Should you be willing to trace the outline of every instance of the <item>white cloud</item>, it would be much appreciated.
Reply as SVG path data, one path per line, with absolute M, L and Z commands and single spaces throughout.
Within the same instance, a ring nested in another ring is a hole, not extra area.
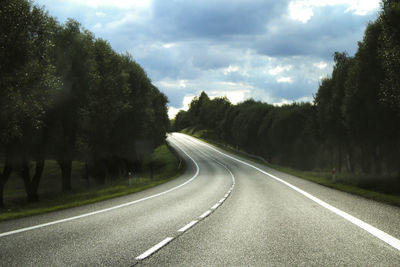
M 323 61 L 319 61 L 321 62 L 315 63 L 314 62 L 313 66 L 320 69 L 320 70 L 324 69 L 329 65 L 325 62 Z
M 289 17 L 293 20 L 299 21 L 303 23 L 307 23 L 311 19 L 314 14 L 313 9 L 316 7 L 332 6 L 341 5 L 345 5 L 349 7 L 344 12 L 353 12 L 353 14 L 360 15 L 364 16 L 373 11 L 377 10 L 379 7 L 380 0 L 294 0 L 289 3 L 288 12 L 289 10 Z
M 311 97 L 302 97 L 295 100 L 281 99 L 276 102 L 273 103 L 273 105 L 278 106 L 289 105 L 295 103 L 308 102 L 312 102 L 313 100 L 313 98 Z
M 212 99 L 216 97 L 221 97 L 226 96 L 232 104 L 236 104 L 243 101 L 248 98 L 249 94 L 250 94 L 250 90 L 235 90 L 233 91 L 212 91 L 209 93 L 209 97 Z
M 298 2 L 290 2 L 289 5 L 289 14 L 292 19 L 295 20 L 299 21 L 303 23 L 307 23 L 314 14 L 312 8 L 312 7 L 302 4 L 304 3 Z
M 379 8 L 379 1 L 372 0 L 366 1 L 358 0 L 360 1 L 353 1 L 354 3 L 350 6 L 347 8 L 346 12 L 351 11 L 353 11 L 354 14 L 364 16 L 368 14 L 370 12 Z
M 171 48 L 177 45 L 174 43 L 166 43 L 161 46 L 164 48 L 168 48 L 166 49 Z
M 292 103 L 293 103 L 293 101 L 285 99 L 281 99 L 277 102 L 274 102 L 273 105 L 278 106 L 288 105 Z
M 168 115 L 169 119 L 173 119 L 180 110 L 181 110 L 183 109 L 174 108 L 176 107 L 169 106 L 168 109 Z
M 292 83 L 292 78 L 290 77 L 281 77 L 276 80 L 278 83 Z
M 234 72 L 238 72 L 239 71 L 239 67 L 234 65 L 229 65 L 227 69 L 226 67 L 223 71 L 226 76 L 228 73 Z
M 173 119 L 179 111 L 183 110 L 186 111 L 189 109 L 189 105 L 195 96 L 193 95 L 185 95 L 182 102 L 182 107 L 178 108 L 176 108 L 172 106 L 168 106 L 168 117 L 171 119 Z
M 289 71 L 292 67 L 291 65 L 286 65 L 288 66 L 278 66 L 274 68 L 270 69 L 269 70 L 269 74 L 274 75 L 274 76 L 280 73 L 285 71 Z
M 159 81 L 155 84 L 159 87 L 162 88 L 186 88 L 187 86 L 188 81 L 186 80 L 179 80 L 164 79 L 164 80 Z
M 192 101 L 195 96 L 193 95 L 186 95 L 185 97 L 184 95 L 183 102 L 183 107 L 182 109 L 186 111 L 187 110 L 189 109 L 189 105 Z
M 107 14 L 103 12 L 99 11 L 94 13 L 97 15 L 95 16 L 99 17 L 103 17 L 107 16 Z

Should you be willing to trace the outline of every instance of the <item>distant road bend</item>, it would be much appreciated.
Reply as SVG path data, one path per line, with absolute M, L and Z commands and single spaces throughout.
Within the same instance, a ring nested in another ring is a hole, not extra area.
M 169 135 L 168 139 L 189 165 L 184 175 L 172 181 L 148 190 L 127 196 L 80 207 L 0 223 L 0 266 L 65 266 L 69 265 L 102 266 L 263 266 L 289 265 L 324 266 L 329 265 L 400 266 L 400 208 L 365 199 L 318 185 L 277 171 L 229 153 L 186 135 L 176 133 Z

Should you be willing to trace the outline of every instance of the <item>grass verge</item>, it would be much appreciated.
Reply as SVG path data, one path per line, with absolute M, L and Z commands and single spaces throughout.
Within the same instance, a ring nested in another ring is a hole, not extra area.
M 57 181 L 60 180 L 56 170 L 57 168 L 55 162 L 50 162 L 47 166 L 42 178 L 41 189 L 39 192 L 40 202 L 36 203 L 26 203 L 23 189 L 20 188 L 17 180 L 9 186 L 9 189 L 6 188 L 5 193 L 6 200 L 15 199 L 7 207 L 0 212 L 0 221 L 2 221 L 54 211 L 83 205 L 97 202 L 145 190 L 169 181 L 181 175 L 185 169 L 184 162 L 178 169 L 179 161 L 180 161 L 170 147 L 166 145 L 162 145 L 155 150 L 153 154 L 146 159 L 145 164 L 145 169 L 149 169 L 149 164 L 153 163 L 153 178 L 148 171 L 137 177 L 133 177 L 131 185 L 126 177 L 111 181 L 104 185 L 93 185 L 89 188 L 86 186 L 78 185 L 74 192 L 66 193 L 62 193 L 54 192 L 54 185 L 52 180 L 57 176 Z M 74 162 L 75 165 L 73 174 L 79 173 L 78 169 L 83 164 Z
M 339 174 L 337 178 L 338 182 L 334 182 L 332 181 L 328 172 L 310 171 L 303 171 L 268 163 L 256 156 L 252 156 L 245 152 L 239 151 L 217 139 L 213 134 L 206 130 L 197 130 L 193 128 L 187 128 L 181 131 L 181 132 L 197 138 L 235 154 L 277 170 L 321 185 L 356 195 L 369 199 L 382 202 L 400 207 L 400 196 L 396 195 L 388 194 L 358 187 L 354 184 L 354 180 L 361 179 L 350 174 L 345 174 L 341 175 Z

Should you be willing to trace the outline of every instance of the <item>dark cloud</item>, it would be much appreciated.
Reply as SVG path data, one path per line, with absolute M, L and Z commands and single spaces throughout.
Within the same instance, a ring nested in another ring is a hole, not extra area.
M 256 36 L 255 48 L 259 53 L 276 57 L 301 56 L 317 56 L 329 60 L 335 51 L 346 51 L 350 54 L 354 54 L 357 47 L 357 41 L 361 39 L 367 22 L 375 18 L 376 14 L 371 14 L 367 16 L 359 16 L 355 15 L 350 12 L 345 12 L 346 6 L 339 6 L 337 7 L 322 7 L 314 9 L 314 16 L 306 23 L 299 23 L 298 21 L 284 20 L 279 23 L 279 30 L 274 32 L 267 32 L 262 35 Z
M 347 12 L 348 5 L 313 7 L 313 15 L 307 23 L 293 20 L 289 17 L 288 6 L 290 0 L 251 0 L 247 1 L 231 0 L 153 0 L 149 10 L 144 10 L 143 14 L 133 7 L 125 9 L 119 7 L 101 6 L 94 7 L 82 4 L 76 4 L 77 0 L 59 1 L 37 0 L 62 22 L 68 17 L 75 18 L 99 37 L 108 40 L 118 52 L 128 51 L 146 71 L 154 83 L 169 97 L 171 106 L 181 108 L 184 96 L 196 94 L 202 90 L 220 91 L 246 90 L 250 90 L 250 96 L 271 102 L 283 100 L 294 100 L 312 97 L 318 88 L 319 78 L 330 73 L 332 66 L 332 54 L 336 51 L 346 51 L 351 55 L 357 50 L 357 41 L 361 40 L 368 21 L 374 20 L 378 14 L 373 12 L 363 16 L 356 15 L 351 11 Z M 270 70 L 279 66 L 291 66 L 280 73 L 271 74 Z M 320 68 L 314 64 L 319 62 L 327 67 Z
M 286 9 L 287 1 L 265 0 L 252 0 L 248 1 L 226 0 L 219 1 L 209 0 L 183 1 L 170 1 L 158 0 L 153 2 L 154 22 L 155 31 L 166 41 L 174 41 L 178 39 L 202 38 L 223 40 L 232 36 L 241 35 L 250 35 L 262 33 L 266 24 L 270 19 L 280 15 Z

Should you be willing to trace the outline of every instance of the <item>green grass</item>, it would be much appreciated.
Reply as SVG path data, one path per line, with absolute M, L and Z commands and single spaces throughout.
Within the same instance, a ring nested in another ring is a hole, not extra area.
M 364 189 L 352 184 L 345 181 L 348 180 L 355 179 L 350 174 L 346 174 L 342 175 L 339 174 L 337 178 L 338 182 L 334 182 L 332 181 L 328 172 L 321 172 L 301 171 L 286 167 L 269 164 L 265 164 L 272 168 L 310 181 L 316 183 L 332 188 L 366 198 L 378 201 L 397 206 L 400 206 L 400 197 L 396 195 L 387 194 L 371 190 Z M 344 178 L 347 176 L 347 179 Z
M 389 194 L 370 189 L 360 188 L 362 187 L 356 186 L 364 181 L 372 180 L 371 177 L 356 175 L 348 173 L 338 174 L 337 177 L 337 182 L 332 182 L 331 175 L 329 172 L 317 171 L 305 171 L 297 170 L 283 166 L 268 163 L 259 159 L 249 156 L 247 153 L 238 151 L 232 147 L 220 140 L 217 141 L 213 133 L 207 130 L 201 130 L 199 131 L 193 128 L 186 128 L 180 132 L 190 135 L 228 151 L 232 153 L 280 171 L 284 172 L 303 179 L 325 186 L 373 200 L 378 201 L 397 206 L 400 206 L 400 196 L 393 194 Z M 209 138 L 210 135 L 213 138 Z
M 167 145 L 162 145 L 156 149 L 152 155 L 146 159 L 144 169 L 148 169 L 149 162 L 157 162 L 155 167 L 152 179 L 147 172 L 134 177 L 130 186 L 127 177 L 122 177 L 113 181 L 109 181 L 104 185 L 89 184 L 80 176 L 84 167 L 84 163 L 80 162 L 73 162 L 72 181 L 74 191 L 69 193 L 60 193 L 61 188 L 60 181 L 60 172 L 58 166 L 55 161 L 46 161 L 46 165 L 40 185 L 39 190 L 40 203 L 27 203 L 25 199 L 26 197 L 22 182 L 20 178 L 13 175 L 7 184 L 5 190 L 5 198 L 6 208 L 0 212 L 0 221 L 44 213 L 83 205 L 97 202 L 133 193 L 147 189 L 169 181 L 179 176 L 184 172 L 185 167 L 184 163 L 178 170 L 179 160 Z

